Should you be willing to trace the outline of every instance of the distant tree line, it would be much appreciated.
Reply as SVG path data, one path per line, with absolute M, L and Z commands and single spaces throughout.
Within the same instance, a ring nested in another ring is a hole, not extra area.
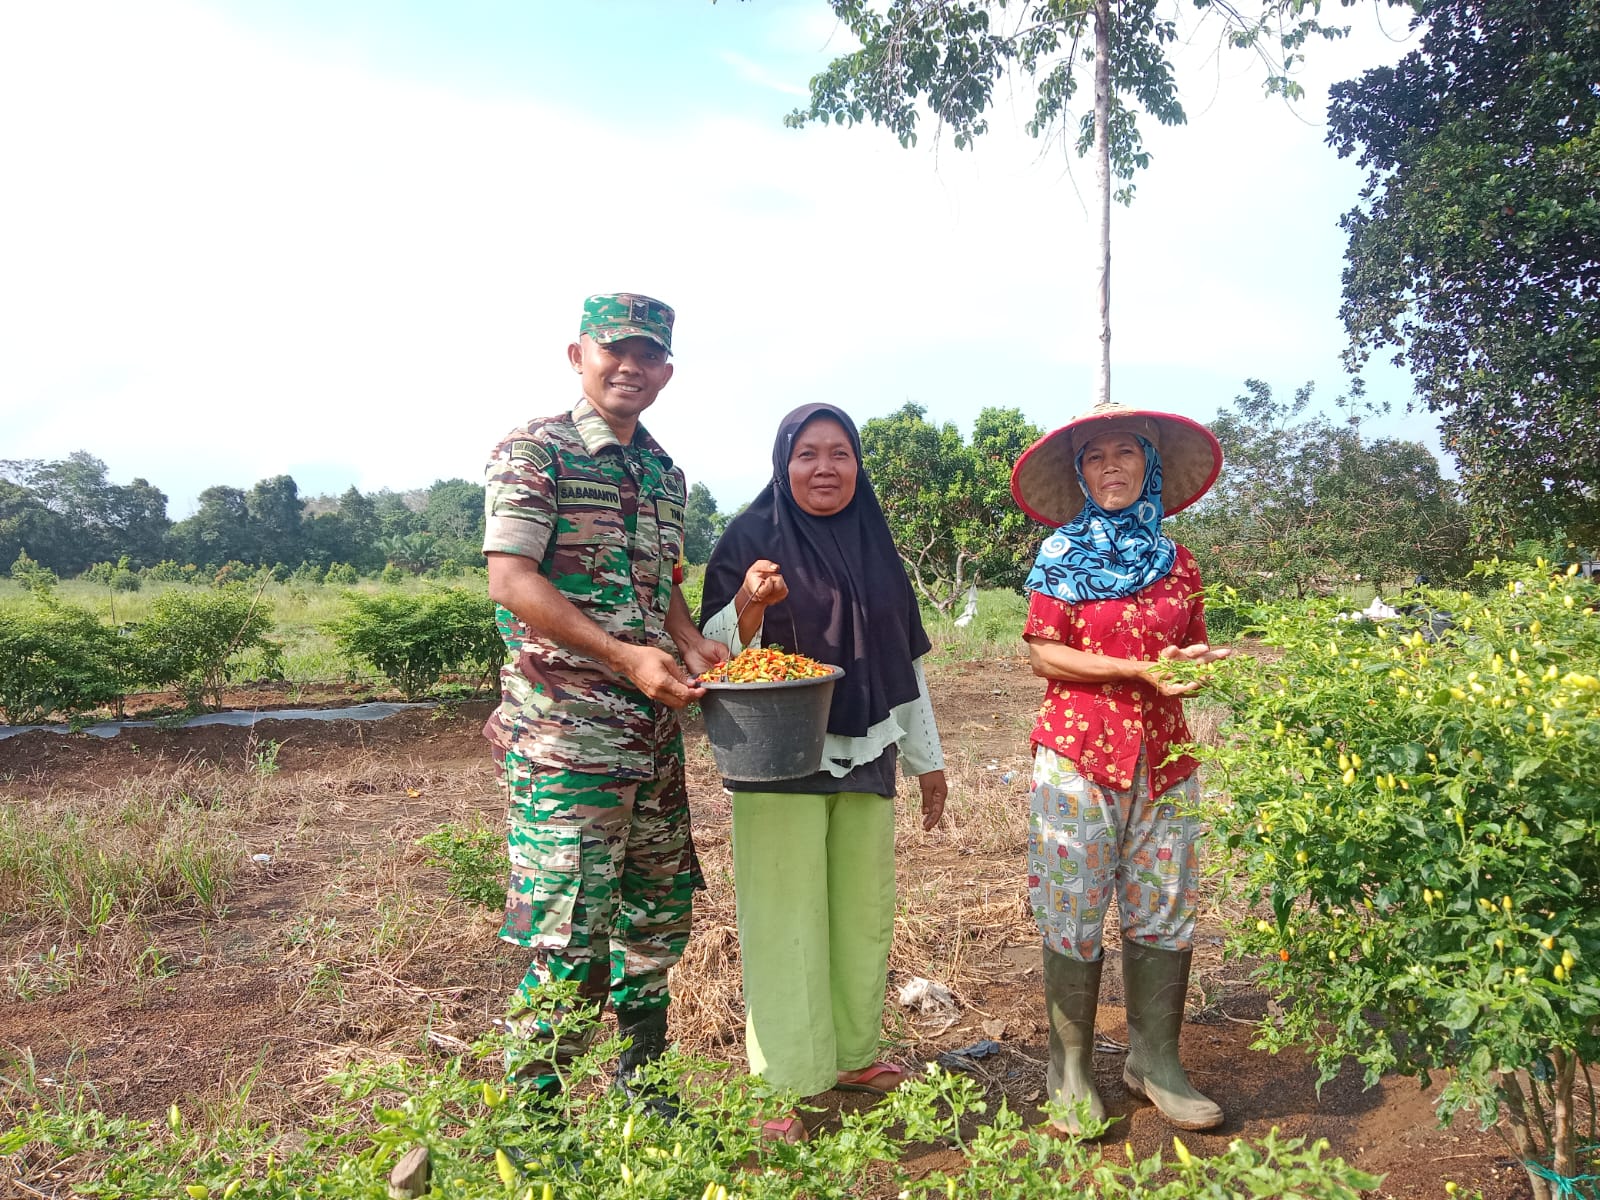
M 363 575 L 391 567 L 414 574 L 452 564 L 462 567 L 482 565 L 483 495 L 481 485 L 461 479 L 440 480 L 424 490 L 363 493 L 353 486 L 338 496 L 303 497 L 293 476 L 281 475 L 261 480 L 248 490 L 219 484 L 201 492 L 195 514 L 176 523 L 167 515 L 168 496 L 141 477 L 126 485 L 111 482 L 104 461 L 79 450 L 61 461 L 0 460 L 0 566 L 14 562 L 25 553 L 37 565 L 63 576 L 76 576 L 108 562 L 134 571 L 153 569 L 164 563 L 214 573 L 229 563 L 296 568 L 302 564 L 324 571 L 337 563 Z
M 288 474 L 261 480 L 247 491 L 220 485 L 202 491 L 195 515 L 175 523 L 166 516 L 167 496 L 143 479 L 111 484 L 105 464 L 82 450 L 59 462 L 0 460 L 0 564 L 26 583 L 40 572 L 88 576 L 113 588 L 136 586 L 139 577 L 224 580 L 261 566 L 348 583 L 358 575 L 445 574 L 482 565 L 483 493 L 480 484 L 461 479 L 440 480 L 427 489 L 303 497 Z M 1342 421 L 1312 411 L 1310 383 L 1288 401 L 1275 400 L 1268 385 L 1249 379 L 1243 393 L 1209 422 L 1225 448 L 1226 465 L 1213 493 L 1171 525 L 1171 532 L 1197 553 L 1209 582 L 1230 585 L 1254 599 L 1339 589 L 1358 579 L 1389 585 L 1422 573 L 1438 581 L 1456 578 L 1470 565 L 1467 511 L 1457 488 L 1421 443 L 1365 436 L 1360 423 L 1369 410 L 1359 393 L 1336 402 Z M 866 465 L 914 587 L 928 606 L 949 613 L 970 586 L 1020 587 L 1045 530 L 1020 512 L 1010 497 L 1010 468 L 1041 431 L 1014 408 L 984 408 L 968 439 L 953 424 L 930 424 L 922 407 L 909 402 L 891 415 L 869 419 L 861 430 Z M 695 482 L 687 496 L 684 558 L 701 565 L 729 519 L 705 484 Z

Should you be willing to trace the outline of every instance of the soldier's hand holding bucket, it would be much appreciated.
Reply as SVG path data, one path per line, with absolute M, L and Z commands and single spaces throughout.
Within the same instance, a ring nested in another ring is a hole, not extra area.
M 705 695 L 705 689 L 694 685 L 693 680 L 670 654 L 654 647 L 640 646 L 627 646 L 625 656 L 619 663 L 621 671 L 637 689 L 656 702 L 672 708 L 681 708 Z

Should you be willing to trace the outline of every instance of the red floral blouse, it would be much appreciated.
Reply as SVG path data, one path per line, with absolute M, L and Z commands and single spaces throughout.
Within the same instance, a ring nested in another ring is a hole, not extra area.
M 1130 789 L 1141 745 L 1147 745 L 1152 795 L 1157 797 L 1192 774 L 1199 764 L 1187 754 L 1166 762 L 1171 744 L 1190 741 L 1181 698 L 1162 696 L 1147 685 L 1127 682 L 1097 683 L 1050 680 L 1030 740 L 1072 761 L 1084 777 L 1119 790 Z M 1057 642 L 1079 650 L 1142 661 L 1155 661 L 1163 647 L 1189 645 L 1206 640 L 1200 573 L 1192 555 L 1180 544 L 1170 574 L 1129 597 L 1072 604 L 1032 591 L 1024 637 Z

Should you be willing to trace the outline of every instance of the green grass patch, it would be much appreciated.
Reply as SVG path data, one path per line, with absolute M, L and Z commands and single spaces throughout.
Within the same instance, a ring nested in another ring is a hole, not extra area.
M 923 610 L 925 628 L 933 645 L 931 653 L 936 661 L 953 662 L 976 661 L 999 657 L 1011 657 L 1022 652 L 1021 638 L 1029 603 L 1021 593 L 1010 589 L 979 590 L 976 615 L 965 626 L 955 625 L 962 611 L 959 606 L 950 617 Z
M 429 851 L 428 865 L 446 868 L 447 888 L 453 895 L 488 908 L 500 908 L 505 902 L 508 865 L 505 830 L 483 826 L 462 826 L 450 823 L 419 839 L 419 844 Z
M 45 926 L 64 940 L 93 935 L 112 922 L 182 909 L 217 916 L 248 859 L 246 846 L 235 829 L 272 804 L 255 782 L 214 772 L 211 778 L 197 772 L 159 785 L 133 781 L 109 792 L 67 803 L 17 800 L 0 809 L 0 908 L 12 928 Z

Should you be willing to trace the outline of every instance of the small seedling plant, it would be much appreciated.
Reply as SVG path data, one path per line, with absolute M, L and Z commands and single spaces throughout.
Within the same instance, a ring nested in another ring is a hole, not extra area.
M 1464 1108 L 1501 1129 L 1529 1173 L 1534 1196 L 1545 1200 L 1594 1167 L 1580 1160 L 1595 1143 L 1594 1097 L 1587 1070 L 1600 1047 L 1600 590 L 1572 574 L 1489 563 L 1473 579 L 1481 591 L 1417 593 L 1408 617 L 1379 623 L 1342 621 L 1329 604 L 1289 603 L 1253 612 L 1253 630 L 1269 649 L 1220 674 L 1212 690 L 1233 708 L 1227 743 L 1208 755 L 1224 800 L 1210 815 L 1231 851 L 1226 877 L 1255 913 L 1232 931 L 1231 951 L 1261 961 L 1259 977 L 1282 1004 L 1282 1017 L 1264 1026 L 1258 1045 L 1273 1050 L 1297 1044 L 1313 1051 L 1326 1081 L 1348 1055 L 1363 1065 L 1369 1085 L 1385 1073 L 1446 1077 L 1437 1106 L 1445 1120 Z
M 986 1105 L 972 1080 L 933 1069 L 874 1106 L 841 1116 L 839 1129 L 818 1129 L 808 1143 L 763 1142 L 760 1123 L 788 1111 L 797 1101 L 721 1064 L 669 1054 L 650 1069 L 645 1081 L 678 1095 L 682 1114 L 672 1124 L 604 1086 L 621 1042 L 601 1039 L 563 1073 L 565 1091 L 552 1101 L 506 1078 L 503 1067 L 521 1057 L 516 1046 L 490 1038 L 467 1057 L 422 1063 L 400 1061 L 357 1067 L 333 1078 L 338 1100 L 314 1126 L 281 1137 L 265 1125 L 205 1123 L 175 1102 L 161 1123 L 108 1116 L 78 1100 L 26 1106 L 0 1135 L 0 1161 L 24 1165 L 40 1179 L 68 1164 L 79 1191 L 125 1200 L 182 1197 L 198 1200 L 353 1200 L 384 1195 L 387 1174 L 415 1146 L 428 1148 L 430 1193 L 458 1200 L 834 1200 L 867 1196 L 936 1200 L 975 1196 L 1014 1200 L 1094 1194 L 1107 1200 L 1296 1195 L 1309 1200 L 1353 1200 L 1380 1181 L 1326 1154 L 1326 1146 L 1270 1136 L 1257 1142 L 1233 1141 L 1221 1156 L 1201 1158 L 1175 1139 L 1172 1154 L 1137 1157 L 1029 1129 L 1004 1106 L 984 1123 Z M 961 1167 L 912 1178 L 899 1164 L 914 1144 L 942 1143 L 961 1151 Z

